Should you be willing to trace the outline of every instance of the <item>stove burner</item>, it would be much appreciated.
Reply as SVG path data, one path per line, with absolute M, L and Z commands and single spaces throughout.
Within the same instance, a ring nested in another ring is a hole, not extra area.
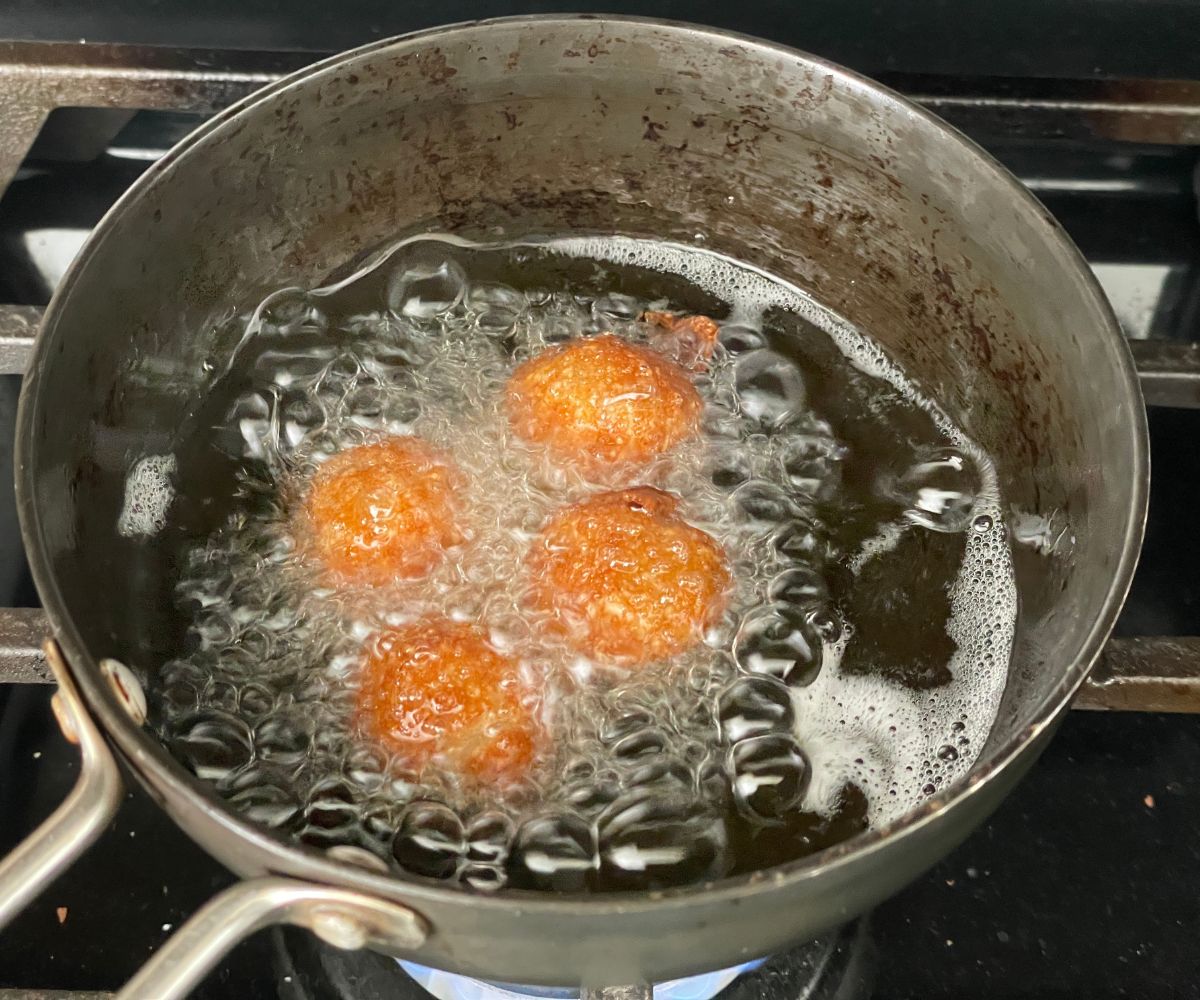
M 371 951 L 345 952 L 324 944 L 313 935 L 294 930 L 278 929 L 271 932 L 278 979 L 289 985 L 280 995 L 288 1000 L 579 1000 L 579 989 L 517 986 L 483 981 L 452 975 L 406 961 L 397 961 Z M 653 1000 L 865 1000 L 871 995 L 874 979 L 875 951 L 865 918 L 820 939 L 796 947 L 779 955 L 717 972 L 655 985 Z
M 579 1000 L 580 990 L 571 988 L 551 988 L 490 983 L 444 972 L 401 960 L 400 965 L 410 977 L 436 1000 L 523 1000 L 535 998 L 539 1000 Z M 713 1000 L 730 984 L 740 976 L 761 966 L 765 960 L 760 959 L 729 968 L 654 985 L 653 1000 Z

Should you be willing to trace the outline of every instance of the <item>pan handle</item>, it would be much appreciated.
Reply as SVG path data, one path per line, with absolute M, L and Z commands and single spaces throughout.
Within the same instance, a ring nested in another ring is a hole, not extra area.
M 172 936 L 117 995 L 124 1000 L 181 1000 L 229 949 L 259 928 L 284 923 L 307 928 L 332 945 L 350 950 L 368 946 L 387 951 L 416 949 L 430 933 L 424 918 L 407 908 L 366 894 L 269 875 L 236 884 L 210 900 Z M 57 643 L 48 638 L 41 648 L 58 687 L 52 699 L 53 712 L 66 740 L 81 747 L 80 778 L 62 805 L 0 863 L 0 928 L 4 927 L 58 875 L 90 847 L 116 814 L 122 795 L 122 780 L 115 758 L 80 696 Z
M 87 850 L 116 814 L 122 795 L 122 782 L 119 770 L 109 746 L 89 714 L 63 661 L 61 650 L 53 639 L 47 639 L 41 648 L 59 686 L 51 701 L 55 716 L 66 740 L 79 745 L 81 753 L 80 775 L 72 791 L 55 812 L 0 863 L 0 930 L 31 902 L 51 881 Z
M 308 929 L 329 944 L 346 949 L 372 947 L 385 951 L 416 949 L 427 938 L 428 926 L 418 914 L 400 905 L 354 891 L 270 876 L 240 882 L 219 894 L 197 911 L 154 955 L 117 995 L 117 1000 L 182 1000 L 232 947 L 252 933 L 270 925 L 288 924 Z

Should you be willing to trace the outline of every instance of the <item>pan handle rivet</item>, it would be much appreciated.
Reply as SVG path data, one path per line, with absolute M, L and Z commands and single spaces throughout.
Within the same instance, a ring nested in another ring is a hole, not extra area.
M 51 699 L 51 707 L 55 718 L 64 737 L 69 743 L 77 745 L 79 741 L 79 736 L 59 692 L 55 692 Z
M 346 950 L 356 950 L 365 947 L 369 939 L 368 930 L 360 920 L 335 910 L 316 913 L 311 919 L 310 929 L 325 942 L 335 947 Z
M 110 658 L 100 660 L 100 669 L 121 704 L 135 724 L 141 725 L 145 722 L 148 712 L 147 701 L 142 685 L 130 669 L 118 660 Z

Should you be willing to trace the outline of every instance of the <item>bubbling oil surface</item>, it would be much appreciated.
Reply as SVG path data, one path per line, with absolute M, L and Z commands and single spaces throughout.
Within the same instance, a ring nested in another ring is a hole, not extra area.
M 506 885 L 557 890 L 650 888 L 699 881 L 799 857 L 897 818 L 968 771 L 988 734 L 1003 690 L 1017 609 L 1011 561 L 992 463 L 866 337 L 786 283 L 704 250 L 619 238 L 570 239 L 476 247 L 448 237 L 425 237 L 388 248 L 358 270 L 319 289 L 281 289 L 231 325 L 235 347 L 177 455 L 132 468 L 125 510 L 151 510 L 138 532 L 159 526 L 170 473 L 203 464 L 213 448 L 238 464 L 238 485 L 220 529 L 190 545 L 176 592 L 189 627 L 186 652 L 161 669 L 153 719 L 175 755 L 254 822 L 360 862 L 489 891 Z M 723 545 L 736 582 L 727 613 L 696 648 L 669 662 L 633 671 L 583 659 L 551 636 L 526 606 L 522 564 L 530 542 L 554 511 L 601 488 L 644 484 L 678 493 L 683 515 Z M 502 407 L 503 387 L 516 364 L 550 346 L 605 331 L 646 343 L 645 309 L 705 312 L 722 323 L 717 352 L 696 382 L 705 402 L 702 434 L 644 468 L 595 481 L 554 465 L 511 434 Z M 465 785 L 435 760 L 418 772 L 356 734 L 353 717 L 364 640 L 379 629 L 428 614 L 478 622 L 496 648 L 519 660 L 530 709 L 549 738 L 526 780 L 502 790 Z M 332 453 L 387 436 L 417 434 L 448 454 L 463 471 L 463 543 L 427 579 L 354 593 L 324 583 L 299 550 L 292 517 L 309 477 Z

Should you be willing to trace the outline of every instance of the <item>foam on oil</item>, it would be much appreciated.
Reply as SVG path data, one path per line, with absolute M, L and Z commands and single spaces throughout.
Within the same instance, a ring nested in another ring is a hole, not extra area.
M 549 244 L 555 251 L 592 259 L 626 263 L 682 275 L 732 306 L 732 321 L 757 329 L 770 307 L 794 312 L 826 332 L 856 368 L 893 386 L 915 405 L 931 415 L 945 438 L 971 458 L 980 476 L 967 548 L 952 585 L 952 613 L 946 629 L 958 647 L 949 666 L 951 683 L 930 692 L 916 692 L 874 677 L 846 677 L 837 671 L 838 648 L 831 649 L 830 663 L 810 686 L 795 691 L 796 727 L 812 763 L 813 777 L 805 803 L 810 808 L 829 811 L 847 780 L 856 783 L 868 796 L 871 825 L 884 825 L 902 816 L 932 790 L 953 782 L 970 771 L 997 714 L 1005 685 L 1016 620 L 1017 596 L 1010 548 L 1003 532 L 999 489 L 994 465 L 937 404 L 923 394 L 875 342 L 793 286 L 733 259 L 687 247 L 615 237 L 554 240 Z M 887 522 L 863 546 L 858 567 L 895 537 L 899 527 Z
M 145 456 L 137 461 L 126 478 L 122 511 L 118 519 L 117 530 L 124 537 L 151 536 L 162 530 L 166 523 L 169 509 L 174 497 L 174 488 L 170 480 L 176 470 L 176 459 L 172 454 Z

